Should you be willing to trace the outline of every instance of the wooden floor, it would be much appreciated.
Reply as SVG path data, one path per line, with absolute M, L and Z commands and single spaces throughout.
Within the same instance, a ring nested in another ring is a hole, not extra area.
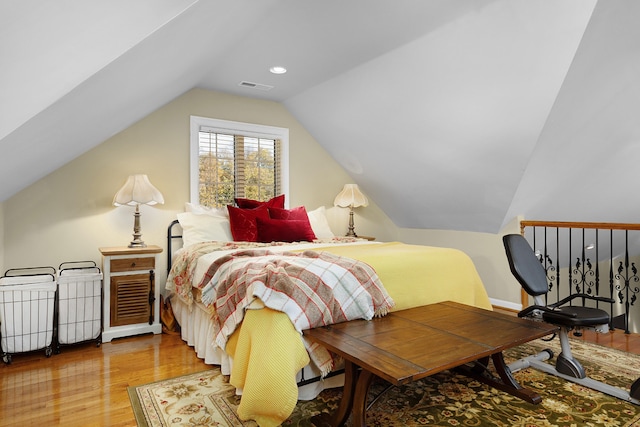
M 11 365 L 0 364 L 0 426 L 51 426 L 55 425 L 72 426 L 136 426 L 127 391 L 127 387 L 174 377 L 189 373 L 202 371 L 209 369 L 178 336 L 162 334 L 118 339 L 98 347 L 92 344 L 64 347 L 61 354 L 46 359 L 43 352 L 15 355 Z M 625 335 L 621 330 L 606 334 L 585 333 L 582 339 L 640 355 L 640 334 Z
M 177 335 L 142 335 L 141 336 L 117 339 L 97 347 L 94 343 L 63 347 L 60 354 L 46 358 L 43 351 L 14 355 L 12 365 L 0 364 L 0 426 L 136 426 L 127 391 L 127 387 L 179 376 L 184 374 L 203 371 L 210 368 L 197 358 L 192 348 L 187 346 Z

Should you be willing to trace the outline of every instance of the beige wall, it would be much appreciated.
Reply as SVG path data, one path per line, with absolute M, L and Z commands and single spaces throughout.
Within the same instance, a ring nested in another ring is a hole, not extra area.
M 348 210 L 332 207 L 334 197 L 351 178 L 288 112 L 281 104 L 197 89 L 183 95 L 61 168 L 17 194 L 0 205 L 0 256 L 1 269 L 28 266 L 51 265 L 57 267 L 62 261 L 83 260 L 101 261 L 98 247 L 126 245 L 132 239 L 133 207 L 112 207 L 112 197 L 131 173 L 146 173 L 165 198 L 165 205 L 141 206 L 143 241 L 166 248 L 166 227 L 183 208 L 189 196 L 189 120 L 192 115 L 289 128 L 290 134 L 290 207 L 304 205 L 310 209 L 325 205 L 334 233 L 341 235 L 347 231 Z M 470 255 L 492 299 L 514 304 L 519 302 L 519 288 L 509 273 L 500 235 L 436 230 L 398 229 L 371 199 L 369 207 L 356 209 L 355 220 L 356 233 L 374 237 L 381 241 L 399 241 L 436 246 L 456 247 Z M 166 276 L 166 252 L 161 255 L 158 277 L 162 284 Z M 511 232 L 518 232 L 516 225 L 510 227 Z
M 4 249 L 3 268 L 44 265 L 58 266 L 62 261 L 81 260 L 101 261 L 98 247 L 126 245 L 132 239 L 133 207 L 112 207 L 112 198 L 129 174 L 146 173 L 165 198 L 165 205 L 141 206 L 142 237 L 145 242 L 166 248 L 166 228 L 177 212 L 181 212 L 189 196 L 189 120 L 192 115 L 290 128 L 290 206 L 306 205 L 310 210 L 325 204 L 334 223 L 334 233 L 346 233 L 347 209 L 332 208 L 333 198 L 350 179 L 346 173 L 289 113 L 281 104 L 201 90 L 192 90 L 168 104 L 4 202 L 0 211 L 0 220 L 4 212 L 4 242 L 0 249 Z M 391 240 L 395 239 L 395 227 L 373 202 L 368 208 L 359 210 L 356 217 L 356 230 L 363 235 L 375 235 L 382 239 Z M 166 267 L 166 253 L 162 253 L 158 277 L 164 282 Z
M 0 203 L 0 273 L 2 273 L 6 270 L 4 262 L 4 225 L 4 203 Z

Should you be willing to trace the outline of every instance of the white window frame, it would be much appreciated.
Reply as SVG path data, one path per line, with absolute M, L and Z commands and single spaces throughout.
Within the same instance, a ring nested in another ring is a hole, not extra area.
M 197 116 L 190 116 L 190 202 L 199 205 L 199 133 L 202 128 L 218 133 L 237 134 L 256 138 L 279 139 L 281 148 L 280 155 L 280 183 L 281 193 L 285 195 L 285 206 L 288 207 L 289 197 L 289 129 L 263 125 L 216 119 Z

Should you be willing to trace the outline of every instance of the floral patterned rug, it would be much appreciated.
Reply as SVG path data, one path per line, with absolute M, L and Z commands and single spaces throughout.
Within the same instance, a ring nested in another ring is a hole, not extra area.
M 526 427 L 541 426 L 564 426 L 571 427 L 588 426 L 621 427 L 640 426 L 640 407 L 550 375 L 529 368 L 513 374 L 520 384 L 537 392 L 544 398 L 541 404 L 533 405 L 462 375 L 447 371 L 401 387 L 392 387 L 383 393 L 367 412 L 367 426 L 514 426 Z M 216 367 L 207 371 L 145 385 L 129 388 L 129 393 L 138 425 L 151 427 L 172 426 L 257 426 L 253 421 L 243 422 L 234 413 L 239 401 L 234 389 Z M 640 357 L 605 347 L 572 340 L 572 349 L 575 357 L 581 361 L 590 377 L 627 390 L 633 381 L 640 376 Z M 334 411 L 341 398 L 342 388 L 324 391 L 313 401 L 300 401 L 284 426 L 312 426 L 310 418 L 317 413 Z M 550 347 L 558 355 L 559 345 L 557 339 L 550 342 L 540 340 L 508 350 L 504 355 L 508 362 Z M 369 397 L 375 397 L 388 387 L 381 379 L 370 388 Z

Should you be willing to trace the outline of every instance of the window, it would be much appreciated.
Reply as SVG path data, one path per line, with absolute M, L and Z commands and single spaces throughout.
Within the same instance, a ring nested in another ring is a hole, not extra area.
M 191 147 L 190 172 L 191 202 L 212 207 L 223 207 L 229 204 L 234 204 L 234 198 L 239 197 L 265 201 L 277 195 L 288 193 L 288 129 L 191 116 Z

